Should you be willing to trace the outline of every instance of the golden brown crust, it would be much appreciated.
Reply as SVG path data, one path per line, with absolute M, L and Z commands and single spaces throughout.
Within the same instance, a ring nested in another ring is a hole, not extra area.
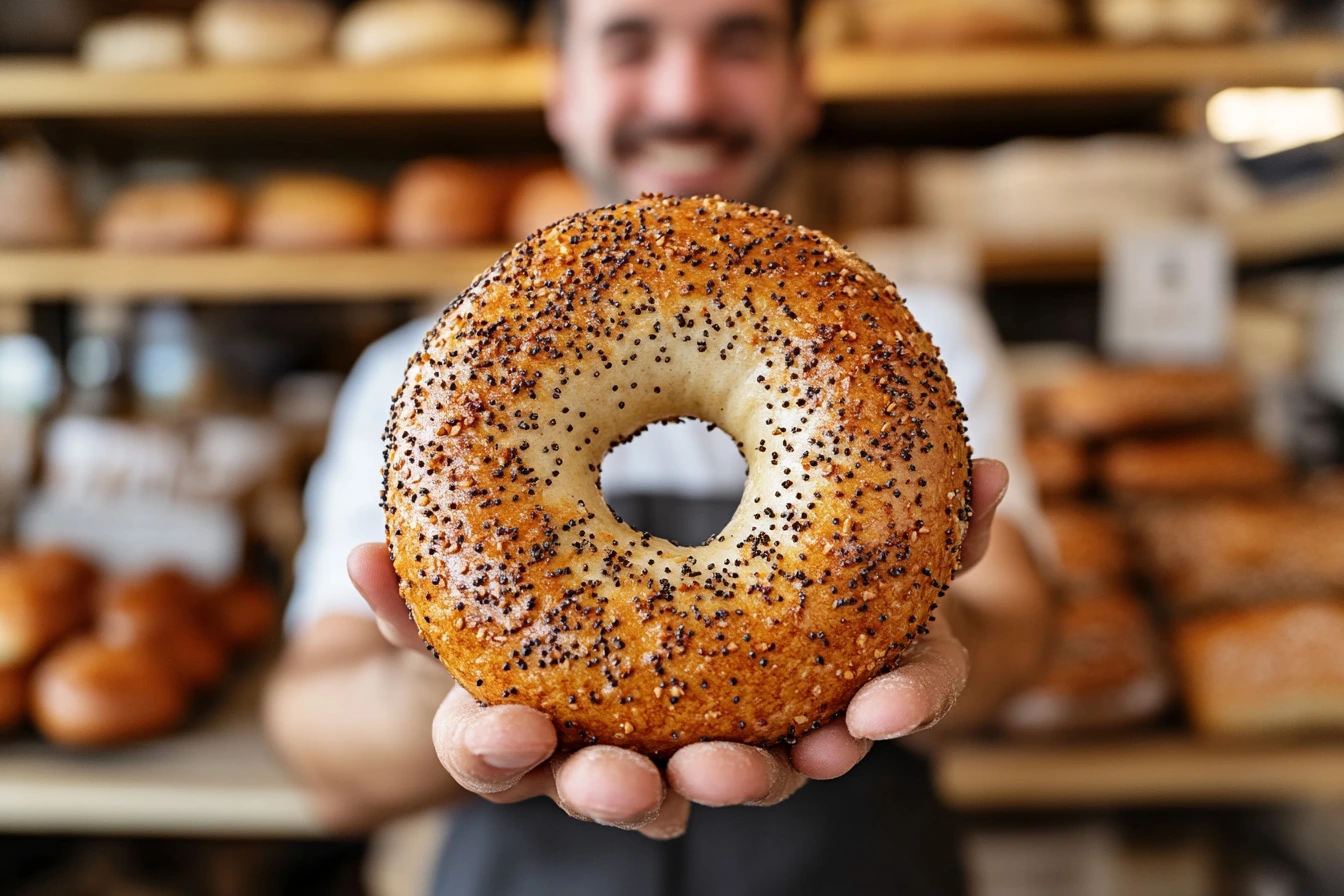
M 1175 507 L 1150 508 L 1135 517 L 1145 559 L 1160 587 L 1162 599 L 1179 608 L 1260 599 L 1283 593 L 1344 590 L 1344 509 L 1316 506 L 1290 500 L 1257 501 L 1220 500 Z
M 1059 555 L 1059 571 L 1062 584 L 1072 589 L 1081 589 L 1115 581 L 1128 573 L 1130 565 L 1124 530 L 1116 514 L 1103 507 L 1081 504 L 1051 506 L 1045 510 L 1045 516 L 1055 540 Z
M 1204 436 L 1148 442 L 1128 442 L 1108 446 L 1100 460 L 1100 477 L 1106 489 L 1114 495 L 1127 498 L 1196 496 L 1217 493 L 1245 494 L 1268 491 L 1287 483 L 1290 468 L 1282 459 L 1246 438 L 1233 436 Z
M 501 228 L 503 197 L 498 173 L 473 163 L 451 158 L 425 158 L 412 163 L 399 172 L 390 190 L 387 214 L 387 236 L 392 244 L 408 248 L 430 248 L 487 242 L 496 238 Z
M 215 247 L 231 242 L 236 235 L 241 217 L 241 205 L 233 188 L 210 180 L 133 184 L 113 196 L 100 215 L 95 228 L 95 241 L 100 247 L 132 251 L 177 251 Z
M 250 200 L 243 229 L 246 243 L 268 249 L 298 251 L 317 251 L 366 245 L 378 239 L 382 226 L 382 209 L 379 195 L 367 185 L 345 178 L 320 175 L 279 175 L 263 183 Z
M 193 587 L 175 587 L 172 575 L 149 575 L 108 583 L 98 601 L 97 630 L 100 637 L 110 645 L 145 645 L 158 653 L 190 688 L 206 688 L 218 683 L 226 671 L 228 658 L 223 635 L 207 626 L 204 614 L 197 604 Z
M 187 709 L 187 690 L 165 663 L 151 648 L 143 645 L 111 646 L 90 635 L 69 639 L 37 665 L 32 677 L 30 696 L 32 718 L 39 731 L 50 740 L 70 746 L 87 747 L 108 746 L 155 736 L 179 725 Z
M 461 685 L 482 702 L 530 704 L 555 718 L 563 746 L 612 742 L 658 756 L 700 738 L 767 744 L 787 740 L 836 716 L 866 680 L 893 665 L 951 581 L 970 512 L 969 454 L 962 409 L 935 348 L 887 280 L 835 242 L 774 212 L 719 200 L 649 198 L 572 217 L 516 246 L 462 295 L 411 359 L 388 423 L 384 497 L 389 545 L 405 598 L 423 634 Z M 598 469 L 607 450 L 652 422 L 689 415 L 715 422 L 737 439 L 750 466 L 743 503 L 720 535 L 700 547 L 684 547 L 632 530 L 614 517 L 598 491 Z
M 28 670 L 24 668 L 0 668 L 0 734 L 6 733 L 18 726 L 25 720 L 27 713 Z
M 1225 421 L 1235 418 L 1243 408 L 1247 397 L 1240 379 L 1234 371 L 1222 369 L 1171 367 L 1113 367 L 1097 365 L 1085 368 L 1057 385 L 1042 390 L 1036 398 L 1036 408 L 1044 425 L 1054 432 L 1078 438 L 1108 438 L 1135 432 L 1178 428 Z
M 64 564 L 65 554 L 44 553 L 31 555 L 18 555 L 0 558 L 0 668 L 25 665 L 31 662 L 67 635 L 88 624 L 90 613 L 87 591 L 80 582 L 77 567 Z
M 1084 445 L 1076 440 L 1052 436 L 1035 436 L 1024 441 L 1024 455 L 1034 477 L 1040 494 L 1045 498 L 1074 497 L 1088 485 L 1092 477 L 1091 462 Z
M 1172 639 L 1190 717 L 1201 731 L 1217 734 L 1261 734 L 1323 729 L 1344 730 L 1344 601 L 1325 597 L 1225 610 L 1178 622 Z

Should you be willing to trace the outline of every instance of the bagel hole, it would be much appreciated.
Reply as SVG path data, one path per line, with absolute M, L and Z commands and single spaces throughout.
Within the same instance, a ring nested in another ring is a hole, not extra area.
M 720 428 L 694 417 L 678 421 L 653 424 L 630 440 L 611 449 L 603 460 L 601 471 L 602 495 L 615 515 L 632 528 L 683 547 L 702 545 L 717 537 L 732 518 L 740 502 L 748 469 L 736 441 Z

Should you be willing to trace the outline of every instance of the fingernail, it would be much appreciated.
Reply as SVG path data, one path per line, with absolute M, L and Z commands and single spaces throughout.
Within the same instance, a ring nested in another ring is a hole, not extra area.
M 486 723 L 469 726 L 464 735 L 464 744 L 469 751 L 487 765 L 501 771 L 518 771 L 527 769 L 541 762 L 549 754 L 550 746 L 545 744 L 509 743 L 506 747 L 492 725 Z

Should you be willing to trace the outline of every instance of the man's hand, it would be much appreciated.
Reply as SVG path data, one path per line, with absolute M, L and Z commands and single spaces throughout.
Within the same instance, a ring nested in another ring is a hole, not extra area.
M 574 817 L 638 831 L 653 838 L 672 838 L 684 832 L 691 802 L 712 806 L 769 805 L 785 799 L 809 779 L 830 779 L 844 774 L 865 756 L 873 741 L 902 737 L 934 725 L 951 709 L 967 682 L 969 656 L 942 613 L 936 625 L 903 655 L 898 669 L 869 681 L 852 700 L 843 718 L 801 737 L 792 747 L 762 748 L 728 742 L 695 743 L 682 748 L 671 757 L 662 773 L 649 757 L 617 746 L 593 745 L 569 754 L 555 755 L 557 740 L 552 721 L 540 711 L 517 705 L 482 707 L 461 688 L 454 688 L 439 708 L 433 724 L 433 742 L 441 762 L 464 788 L 500 804 L 546 795 Z M 374 611 L 383 635 L 394 644 L 420 653 L 426 649 L 399 593 L 397 579 L 384 544 L 366 544 L 355 549 L 348 560 L 351 579 Z M 962 570 L 969 569 L 986 554 L 993 515 L 1008 486 L 1008 469 L 996 460 L 977 460 L 973 466 L 973 515 L 962 549 Z

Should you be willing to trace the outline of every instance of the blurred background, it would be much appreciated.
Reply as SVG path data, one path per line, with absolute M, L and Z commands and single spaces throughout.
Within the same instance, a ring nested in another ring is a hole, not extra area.
M 974 895 L 1344 894 L 1344 3 L 1314 0 L 815 0 L 803 36 L 825 112 L 821 132 L 789 169 L 778 207 L 849 242 L 904 288 L 950 288 L 982 296 L 1012 353 L 1029 453 L 1060 553 L 1063 613 L 1050 667 L 983 738 L 946 747 L 933 760 L 938 793 L 956 810 Z M 542 124 L 547 28 L 529 3 L 435 0 L 434 25 L 397 35 L 369 26 L 383 1 L 291 0 L 283 17 L 248 20 L 246 0 L 5 0 L 0 5 L 0 834 L 0 894 L 407 894 L 404 863 L 378 840 L 328 838 L 261 736 L 255 708 L 303 528 L 301 493 L 343 378 L 365 345 L 405 321 L 438 310 L 515 239 L 589 202 L 560 166 Z M 75 689 L 100 674 L 125 682 L 127 706 L 74 718 L 46 705 L 36 679 Z M 171 682 L 135 659 L 137 651 L 169 658 Z M 109 670 L 98 644 L 130 645 Z

